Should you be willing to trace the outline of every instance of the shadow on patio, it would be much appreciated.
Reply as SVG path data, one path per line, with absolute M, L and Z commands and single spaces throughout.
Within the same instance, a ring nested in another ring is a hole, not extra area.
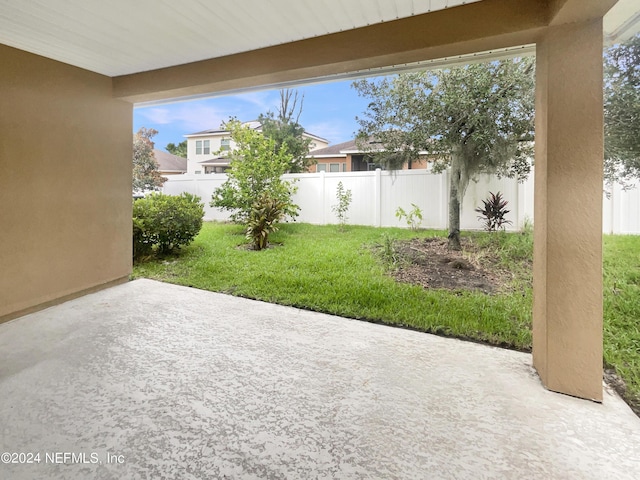
M 526 354 L 146 280 L 137 280 L 14 320 L 0 326 L 0 422 L 2 429 L 0 452 L 40 453 L 38 464 L 1 464 L 2 478 L 382 478 L 640 478 L 640 419 L 606 386 L 603 405 L 550 392 L 543 388 Z

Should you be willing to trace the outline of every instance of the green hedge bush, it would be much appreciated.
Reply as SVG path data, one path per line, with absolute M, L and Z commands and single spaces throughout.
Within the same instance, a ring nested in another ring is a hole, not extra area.
M 153 193 L 147 197 L 133 202 L 133 259 L 139 259 L 155 254 L 166 254 L 189 244 L 201 229 L 204 213 L 204 206 L 200 201 L 200 197 L 187 193 L 183 193 L 178 196 L 172 196 L 159 193 Z

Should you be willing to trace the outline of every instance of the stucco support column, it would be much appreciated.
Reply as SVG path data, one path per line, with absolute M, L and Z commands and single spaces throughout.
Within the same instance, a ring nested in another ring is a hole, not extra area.
M 603 180 L 602 165 L 603 153 L 602 50 L 603 46 L 602 19 L 548 28 L 537 44 L 534 263 L 533 361 L 544 385 L 550 390 L 597 401 L 602 401 L 602 308 L 602 196 Z

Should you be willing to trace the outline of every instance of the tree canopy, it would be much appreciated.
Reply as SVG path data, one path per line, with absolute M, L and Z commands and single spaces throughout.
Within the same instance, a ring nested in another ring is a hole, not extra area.
M 431 160 L 436 171 L 450 167 L 449 248 L 460 249 L 460 206 L 469 181 L 480 173 L 489 173 L 525 179 L 530 171 L 534 134 L 534 58 L 523 58 L 471 64 L 439 70 L 406 73 L 374 80 L 357 80 L 353 85 L 360 95 L 371 99 L 363 118 L 356 118 L 360 126 L 358 136 L 361 146 L 374 144 L 376 148 L 369 147 L 376 161 L 390 169 L 401 168 L 403 164 L 425 157 Z
M 183 158 L 187 158 L 187 139 L 177 144 L 170 143 L 165 147 L 166 151 L 172 154 Z
M 282 145 L 286 145 L 288 153 L 293 157 L 288 169 L 288 173 L 298 173 L 307 171 L 308 166 L 314 164 L 315 160 L 307 157 L 311 140 L 303 136 L 305 129 L 298 123 L 302 111 L 304 96 L 299 97 L 297 91 L 289 89 L 280 90 L 280 103 L 277 113 L 269 111 L 265 114 L 261 114 L 257 119 L 262 125 L 262 131 L 264 136 L 274 141 L 276 150 L 280 149 Z
M 154 129 L 148 129 L 142 126 L 138 132 L 133 135 L 133 177 L 132 188 L 134 192 L 139 192 L 151 190 L 158 190 L 164 183 L 167 179 L 160 175 L 157 162 L 153 154 L 154 144 L 152 139 L 158 132 Z
M 605 126 L 605 177 L 608 182 L 618 182 L 627 187 L 632 180 L 640 178 L 640 33 L 623 44 L 615 45 L 605 50 L 604 61 L 604 71 L 605 75 L 604 88 Z

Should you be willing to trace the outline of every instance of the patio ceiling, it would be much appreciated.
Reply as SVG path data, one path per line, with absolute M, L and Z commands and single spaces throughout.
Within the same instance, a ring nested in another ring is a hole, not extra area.
M 167 1 L 93 0 L 0 0 L 0 43 L 109 76 L 120 76 L 235 54 L 357 28 L 481 1 L 475 0 L 298 0 L 294 2 L 288 0 L 246 0 L 239 2 L 196 0 Z M 606 36 L 613 40 L 636 31 L 640 17 L 640 3 L 635 0 L 621 0 L 605 19 Z
M 244 0 L 240 2 L 196 0 L 166 1 L 141 0 L 133 2 L 128 0 L 0 0 L 0 42 L 11 46 L 109 76 L 130 74 L 238 53 L 356 28 L 479 1 L 475 0 L 278 0 Z

